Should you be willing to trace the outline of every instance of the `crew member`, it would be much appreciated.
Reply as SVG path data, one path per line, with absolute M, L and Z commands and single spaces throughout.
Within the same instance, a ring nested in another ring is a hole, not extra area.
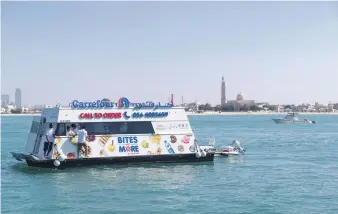
M 80 130 L 77 132 L 78 138 L 78 156 L 80 159 L 80 150 L 81 152 L 83 147 L 85 151 L 85 155 L 87 158 L 88 154 L 88 150 L 86 142 L 87 132 L 85 129 L 85 126 L 81 126 Z
M 53 127 L 53 123 L 49 124 L 49 129 L 46 134 L 46 140 L 44 146 L 44 154 L 45 158 L 48 158 L 48 156 L 50 152 L 52 149 L 53 143 L 55 139 L 55 131 Z
M 72 130 L 75 134 L 76 135 L 78 131 L 78 129 L 75 124 L 71 124 L 71 128 Z
M 68 137 L 74 137 L 76 134 L 72 128 L 70 127 L 72 126 L 67 125 L 66 130 L 67 130 L 66 135 Z

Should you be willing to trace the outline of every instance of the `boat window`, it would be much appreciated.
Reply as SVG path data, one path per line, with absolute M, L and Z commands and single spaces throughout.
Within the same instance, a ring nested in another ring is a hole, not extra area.
M 63 123 L 59 123 L 58 122 L 57 127 L 55 131 L 55 135 L 58 136 L 66 136 L 66 128 L 67 124 Z
M 88 135 L 99 135 L 116 134 L 114 135 L 123 134 L 153 134 L 155 133 L 152 125 L 150 121 L 135 121 L 133 122 L 107 122 L 85 123 L 81 123 L 78 125 L 84 125 Z M 60 123 L 57 125 L 56 134 L 58 136 L 65 136 L 66 134 L 66 128 L 67 124 L 65 123 Z

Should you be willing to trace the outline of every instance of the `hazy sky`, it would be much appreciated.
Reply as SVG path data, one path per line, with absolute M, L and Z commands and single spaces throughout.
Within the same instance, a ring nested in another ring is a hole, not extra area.
M 2 2 L 2 50 L 2 78 L 1 85 L 2 93 L 8 93 L 13 100 L 16 86 L 22 88 L 23 104 L 56 104 L 57 99 L 66 102 L 74 99 L 83 100 L 94 100 L 106 97 L 114 100 L 121 96 L 126 96 L 132 101 L 156 100 L 165 102 L 170 94 L 174 92 L 176 103 L 181 101 L 181 95 L 187 101 L 197 100 L 214 104 L 220 104 L 221 73 L 225 76 L 228 99 L 235 99 L 237 93 L 243 92 L 247 99 L 276 103 L 295 103 L 320 101 L 326 103 L 330 101 L 338 102 L 338 2 L 6 2 Z

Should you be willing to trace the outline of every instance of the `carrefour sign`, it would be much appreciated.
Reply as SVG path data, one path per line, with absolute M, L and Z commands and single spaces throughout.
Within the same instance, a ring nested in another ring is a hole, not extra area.
M 90 102 L 86 102 L 75 100 L 73 100 L 70 104 L 71 108 L 76 109 L 90 109 L 109 108 L 129 108 L 131 107 L 135 109 L 147 109 L 168 108 L 172 108 L 173 104 L 170 103 L 162 104 L 159 102 L 157 103 L 149 101 L 141 103 L 132 103 L 125 97 L 120 97 L 117 102 L 113 102 L 106 98 L 101 100 L 98 100 Z

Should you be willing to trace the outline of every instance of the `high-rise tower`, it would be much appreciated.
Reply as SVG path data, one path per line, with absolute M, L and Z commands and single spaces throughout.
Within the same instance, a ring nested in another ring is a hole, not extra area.
M 222 80 L 221 91 L 221 105 L 225 105 L 226 101 L 226 88 L 224 78 L 224 76 L 222 76 Z
M 16 88 L 15 93 L 15 104 L 17 108 L 21 108 L 22 107 L 21 98 L 22 100 L 21 94 L 21 90 L 20 88 Z

